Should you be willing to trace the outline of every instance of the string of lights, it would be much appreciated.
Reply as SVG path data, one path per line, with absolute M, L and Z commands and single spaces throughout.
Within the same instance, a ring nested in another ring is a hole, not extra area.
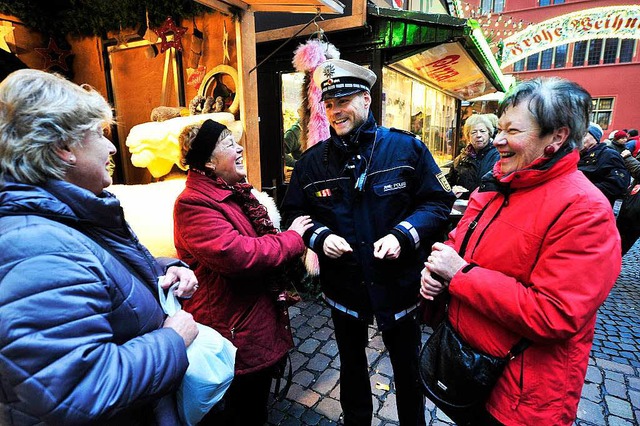
M 482 29 L 489 42 L 492 47 L 497 46 L 501 39 L 505 38 L 525 29 L 533 23 L 521 19 L 517 19 L 502 12 L 489 12 L 483 11 L 481 6 L 460 1 L 460 9 L 462 12 L 462 18 L 472 19 L 476 20 Z

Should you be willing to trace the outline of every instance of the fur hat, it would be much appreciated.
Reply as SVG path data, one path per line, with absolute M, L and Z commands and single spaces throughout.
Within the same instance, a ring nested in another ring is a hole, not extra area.
M 588 133 L 592 135 L 596 141 L 596 142 L 600 142 L 601 139 L 603 135 L 603 131 L 601 127 L 598 124 L 591 122 L 588 129 Z

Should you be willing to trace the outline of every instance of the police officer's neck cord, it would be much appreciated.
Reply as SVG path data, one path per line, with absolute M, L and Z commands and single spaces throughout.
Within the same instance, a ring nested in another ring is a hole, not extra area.
M 377 128 L 374 134 L 374 140 L 368 162 L 366 162 L 365 170 L 361 174 L 356 181 L 354 188 L 360 191 L 364 191 L 364 187 L 367 177 L 369 167 L 372 161 L 373 156 L 377 141 Z

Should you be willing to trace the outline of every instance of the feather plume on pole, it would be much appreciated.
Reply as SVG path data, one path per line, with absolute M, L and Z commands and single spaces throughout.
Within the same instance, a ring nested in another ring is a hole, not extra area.
M 330 137 L 329 125 L 324 106 L 321 100 L 321 89 L 314 84 L 312 76 L 314 71 L 321 63 L 329 59 L 339 59 L 340 53 L 336 47 L 332 44 L 320 39 L 310 39 L 295 50 L 292 63 L 297 72 L 304 72 L 305 76 L 303 82 L 301 97 L 302 100 L 300 122 L 301 131 L 300 136 L 301 149 L 304 150 Z M 320 268 L 317 255 L 311 250 L 307 250 L 304 257 L 305 266 L 309 274 L 313 276 L 319 275 Z
M 325 112 L 324 106 L 321 101 L 321 90 L 314 83 L 312 77 L 314 71 L 321 63 L 329 59 L 339 59 L 340 54 L 337 48 L 332 44 L 319 39 L 311 39 L 306 42 L 298 46 L 294 53 L 294 57 L 292 62 L 296 71 L 305 73 L 302 89 L 302 115 L 300 118 L 301 130 L 301 148 L 304 150 L 329 137 L 329 124 Z

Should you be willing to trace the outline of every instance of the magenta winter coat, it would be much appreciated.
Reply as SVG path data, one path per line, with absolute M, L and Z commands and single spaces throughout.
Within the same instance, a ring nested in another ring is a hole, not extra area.
M 231 341 L 238 349 L 236 356 L 236 374 L 244 374 L 261 370 L 272 365 L 285 355 L 292 346 L 292 340 L 287 312 L 276 307 L 274 295 L 268 290 L 266 277 L 277 267 L 303 253 L 305 248 L 302 238 L 294 231 L 286 231 L 276 235 L 258 236 L 251 223 L 238 204 L 233 200 L 231 191 L 220 187 L 212 178 L 189 171 L 185 189 L 176 200 L 174 214 L 174 239 L 179 257 L 191 266 L 198 279 L 200 288 L 191 299 L 184 302 L 184 309 L 193 314 L 196 321 L 214 328 Z

